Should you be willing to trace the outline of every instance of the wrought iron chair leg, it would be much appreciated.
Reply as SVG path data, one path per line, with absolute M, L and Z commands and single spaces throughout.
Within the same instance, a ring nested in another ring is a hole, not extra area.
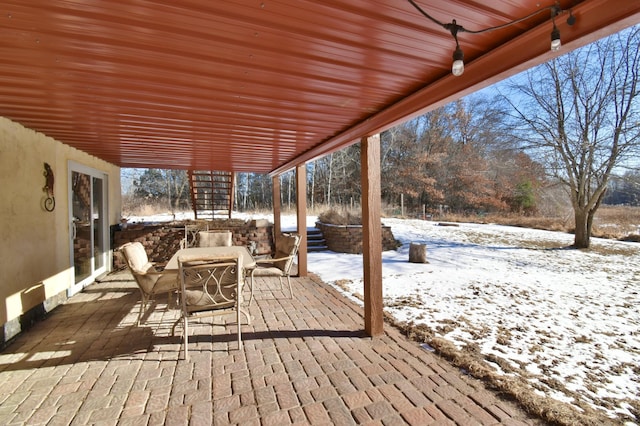
M 290 295 L 290 299 L 293 299 L 293 292 L 291 283 L 289 274 L 286 277 L 288 284 Z
M 247 321 L 247 325 L 251 325 L 251 318 L 250 314 L 243 309 L 239 309 L 240 312 L 246 317 Z
M 253 302 L 254 290 L 254 281 L 253 272 L 252 270 L 250 281 L 250 295 L 249 304 L 247 305 L 251 306 L 252 300 Z
M 188 321 L 186 317 L 184 317 L 184 325 L 183 338 L 184 348 L 185 360 L 189 362 L 188 345 Z
M 241 338 L 241 310 L 237 308 L 237 330 L 238 346 L 238 350 L 241 350 L 243 346 Z
M 143 311 L 146 310 L 147 300 L 147 298 L 145 294 L 140 290 L 141 295 L 141 299 L 139 311 L 137 321 L 137 325 L 140 326 L 141 324 L 141 320 L 143 315 Z

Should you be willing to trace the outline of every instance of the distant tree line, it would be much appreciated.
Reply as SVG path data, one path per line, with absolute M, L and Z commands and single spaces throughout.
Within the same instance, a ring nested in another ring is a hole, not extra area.
M 189 183 L 186 171 L 182 170 L 158 169 L 123 169 L 121 179 L 129 182 L 127 188 L 124 192 L 124 203 L 128 205 L 129 210 L 143 205 L 166 206 L 167 210 L 175 212 L 175 211 L 186 210 L 190 209 Z
M 611 180 L 603 202 L 609 205 L 617 205 L 640 206 L 640 171 L 630 171 L 621 176 L 614 176 Z
M 404 205 L 411 211 L 426 205 L 427 211 L 443 207 L 456 212 L 517 212 L 529 214 L 535 212 L 537 195 L 546 182 L 545 169 L 523 152 L 514 148 L 516 142 L 509 131 L 502 105 L 494 99 L 471 97 L 450 104 L 393 128 L 382 134 L 382 197 L 387 203 L 398 204 L 398 195 L 403 194 Z
M 522 141 L 516 138 L 511 130 L 504 102 L 481 96 L 472 96 L 447 105 L 399 125 L 381 134 L 382 201 L 385 205 L 400 207 L 401 199 L 407 214 L 432 213 L 445 209 L 450 212 L 465 213 L 513 212 L 524 214 L 536 213 L 541 192 L 548 186 L 557 183 L 549 174 L 545 165 L 532 159 L 524 150 L 517 147 Z M 359 206 L 361 197 L 360 174 L 360 144 L 358 143 L 307 164 L 307 205 L 312 209 L 317 206 Z M 171 211 L 190 209 L 189 186 L 186 170 L 141 169 L 138 176 L 131 177 L 132 183 L 128 196 L 130 203 L 146 203 L 166 206 Z M 238 173 L 236 177 L 234 210 L 250 211 L 272 208 L 272 179 L 268 174 Z M 631 171 L 610 181 L 605 203 L 610 204 L 640 205 L 640 172 Z M 291 171 L 281 175 L 281 205 L 286 208 L 295 206 L 295 173 Z
M 448 210 L 460 212 L 477 212 L 512 211 L 524 213 L 535 213 L 538 192 L 545 184 L 545 168 L 522 152 L 513 149 L 513 143 L 504 122 L 505 115 L 493 102 L 481 97 L 471 97 L 448 105 L 397 126 L 381 134 L 382 157 L 381 162 L 383 204 L 399 206 L 401 193 L 407 211 L 437 210 L 445 206 Z M 312 209 L 317 205 L 351 206 L 359 205 L 361 197 L 360 172 L 360 143 L 355 144 L 307 164 L 307 203 Z M 189 208 L 187 171 L 144 169 L 139 176 L 132 179 L 131 193 L 137 201 L 163 203 L 173 210 Z M 266 174 L 238 173 L 236 177 L 235 196 L 235 209 L 241 211 L 272 208 L 272 178 Z M 295 175 L 292 171 L 281 175 L 281 206 L 295 207 Z

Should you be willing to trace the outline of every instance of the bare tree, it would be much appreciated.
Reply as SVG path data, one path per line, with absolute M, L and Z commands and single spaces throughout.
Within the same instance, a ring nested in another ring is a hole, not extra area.
M 610 178 L 615 168 L 631 160 L 633 154 L 638 152 L 640 141 L 640 105 L 638 99 L 639 92 L 640 56 L 639 50 L 640 26 L 635 26 L 532 69 L 510 86 L 513 91 L 507 99 L 514 108 L 516 121 L 525 147 L 539 155 L 552 174 L 563 182 L 569 190 L 575 221 L 574 247 L 589 248 L 593 218 L 603 199 Z

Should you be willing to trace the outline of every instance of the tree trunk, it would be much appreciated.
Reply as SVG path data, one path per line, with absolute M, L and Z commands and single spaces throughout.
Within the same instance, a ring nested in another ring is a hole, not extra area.
M 289 172 L 288 177 L 288 203 L 287 203 L 289 211 L 291 209 L 292 189 L 292 177 L 293 177 L 291 172 Z
M 234 179 L 233 182 L 233 186 L 234 198 L 233 196 L 234 203 L 234 207 L 237 211 L 239 208 L 239 199 L 238 180 L 240 179 Z
M 574 247 L 580 249 L 585 249 L 590 247 L 590 227 L 589 214 L 585 209 L 575 208 L 575 222 L 574 243 Z
M 167 187 L 167 194 L 169 209 L 172 214 L 175 214 L 174 205 L 173 207 L 171 192 L 171 173 L 170 171 L 166 171 L 165 176 L 165 180 Z
M 312 164 L 313 170 L 311 176 L 311 190 L 310 203 L 311 211 L 314 211 L 315 185 L 316 164 L 315 160 Z
M 427 248 L 426 244 L 414 243 L 410 243 L 409 258 L 409 262 L 414 263 L 427 263 Z
M 249 173 L 245 173 L 245 185 L 243 193 L 243 210 L 245 211 L 247 210 L 248 194 L 250 182 L 249 179 Z
M 328 178 L 327 191 L 326 200 L 327 206 L 331 206 L 331 195 L 332 167 L 333 153 L 329 155 L 329 169 Z

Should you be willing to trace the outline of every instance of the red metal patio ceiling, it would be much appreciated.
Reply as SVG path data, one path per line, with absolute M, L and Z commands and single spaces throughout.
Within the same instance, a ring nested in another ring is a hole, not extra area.
M 3 0 L 0 9 L 0 115 L 121 167 L 146 167 L 265 172 L 277 172 L 349 144 L 360 138 L 550 58 L 549 43 L 551 24 L 549 13 L 543 13 L 509 28 L 477 35 L 462 33 L 458 35 L 465 54 L 466 72 L 461 78 L 450 75 L 451 58 L 455 44 L 450 33 L 423 17 L 407 0 L 237 0 L 233 1 L 173 0 Z M 569 28 L 563 15 L 557 20 L 566 49 L 574 48 L 640 21 L 640 1 L 624 0 L 560 1 L 561 9 L 572 7 L 578 23 Z M 507 0 L 481 1 L 459 0 L 416 1 L 423 9 L 444 23 L 455 20 L 469 30 L 503 24 L 555 3 L 551 0 Z

